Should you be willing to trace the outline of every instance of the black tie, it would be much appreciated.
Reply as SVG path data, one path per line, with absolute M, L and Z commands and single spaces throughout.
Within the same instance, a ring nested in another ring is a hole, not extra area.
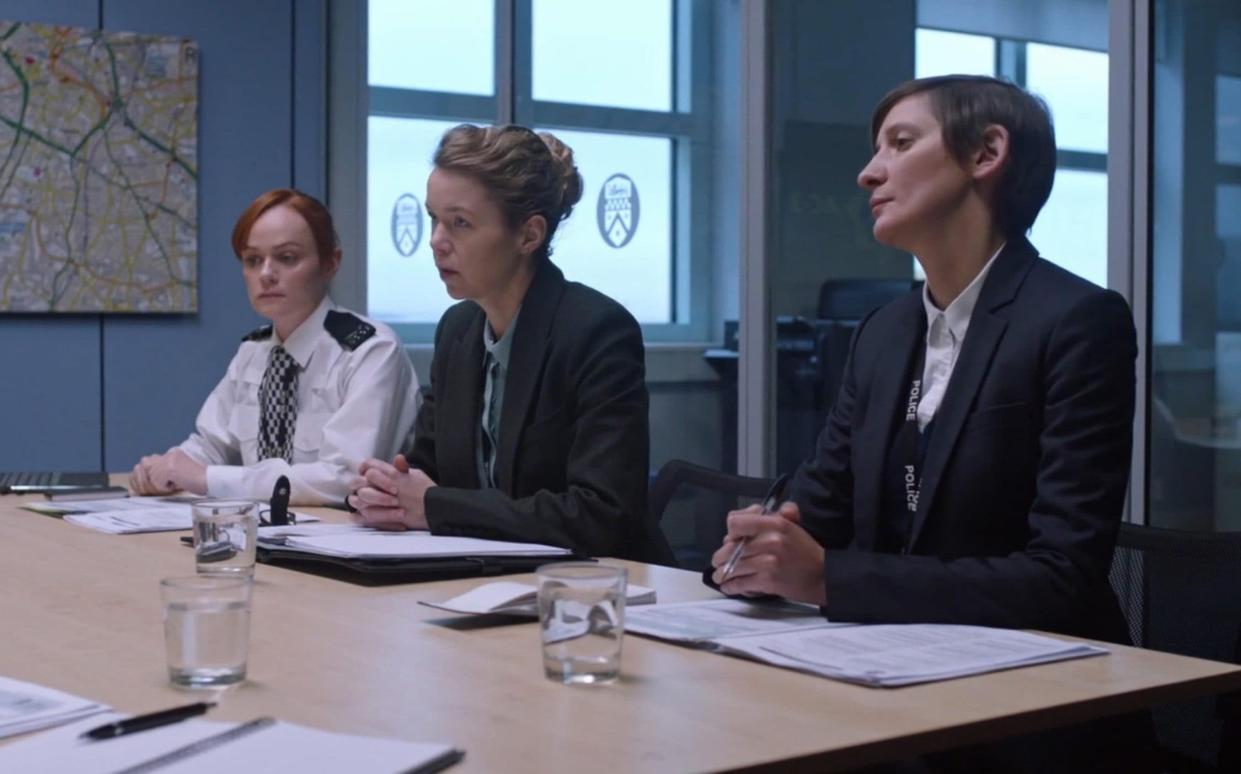
M 268 362 L 259 390 L 259 397 L 261 414 L 258 444 L 258 459 L 281 458 L 292 464 L 292 444 L 297 414 L 298 364 L 282 346 L 277 345 L 271 350 Z

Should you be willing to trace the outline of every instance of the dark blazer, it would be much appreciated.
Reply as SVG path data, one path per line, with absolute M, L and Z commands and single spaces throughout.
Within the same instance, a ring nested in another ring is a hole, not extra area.
M 523 302 L 514 330 L 501 416 L 495 472 L 497 488 L 481 488 L 476 461 L 477 429 L 481 421 L 484 380 L 483 309 L 470 300 L 455 305 L 443 315 L 436 332 L 430 392 L 425 395 L 415 423 L 415 439 L 408 460 L 439 484 L 426 493 L 427 517 L 432 533 L 553 544 L 596 556 L 614 556 L 670 563 L 670 550 L 646 512 L 649 465 L 648 395 L 644 374 L 644 348 L 640 328 L 632 316 L 616 302 L 584 285 L 566 281 L 558 268 L 546 260 L 541 263 Z
M 1107 579 L 1127 486 L 1132 440 L 1136 345 L 1132 316 L 1121 295 L 1097 287 L 1040 258 L 1027 240 L 1011 240 L 994 262 L 986 278 L 926 448 L 921 489 L 906 555 L 876 552 L 881 527 L 885 464 L 898 420 L 903 420 L 911 354 L 924 344 L 925 313 L 920 290 L 875 311 L 861 323 L 855 335 L 838 398 L 812 456 L 795 474 L 789 495 L 801 508 L 804 526 L 825 548 L 826 615 L 832 620 L 862 622 L 942 622 L 1039 629 L 1119 641 L 1125 639 L 1123 619 Z

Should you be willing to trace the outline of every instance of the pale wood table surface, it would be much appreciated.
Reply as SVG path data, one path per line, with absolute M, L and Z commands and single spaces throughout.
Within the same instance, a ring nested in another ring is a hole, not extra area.
M 898 689 L 865 688 L 632 636 L 624 639 L 621 681 L 609 686 L 566 687 L 544 679 L 536 624 L 470 621 L 416 604 L 417 600 L 443 600 L 477 584 L 475 580 L 369 587 L 260 564 L 256 569 L 248 681 L 224 692 L 210 719 L 241 721 L 264 715 L 337 731 L 454 744 L 467 752 L 454 771 L 708 771 L 777 765 L 790 770 L 824 770 L 901 757 L 1210 693 L 1241 689 L 1241 667 L 1118 646 L 1111 655 Z M 0 673 L 89 697 L 128 712 L 145 712 L 195 700 L 167 683 L 158 584 L 161 577 L 194 573 L 193 556 L 174 533 L 110 536 L 17 508 L 21 497 L 0 497 Z M 633 582 L 655 587 L 662 602 L 716 597 L 690 572 L 626 562 Z M 315 511 L 339 521 L 339 512 Z

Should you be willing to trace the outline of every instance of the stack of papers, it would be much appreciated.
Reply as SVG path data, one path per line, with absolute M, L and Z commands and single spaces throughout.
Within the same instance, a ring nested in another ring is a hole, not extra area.
M 328 524 L 325 530 L 303 529 L 299 525 L 298 529 L 289 529 L 277 537 L 265 532 L 260 535 L 259 546 L 322 556 L 356 559 L 442 558 L 488 556 L 524 556 L 571 555 L 570 549 L 539 544 L 498 541 L 470 538 L 431 535 L 425 531 L 386 531 L 360 527 L 344 530 Z
M 101 773 L 132 769 L 177 774 L 253 771 L 294 771 L 304 774 L 348 771 L 353 774 L 438 771 L 459 760 L 463 754 L 448 745 L 409 742 L 332 733 L 265 718 L 242 724 L 192 720 L 102 741 L 80 740 L 79 735 L 94 726 L 122 718 L 111 714 L 52 731 L 0 748 L 0 771 Z
M 1020 631 L 973 626 L 940 624 L 858 625 L 827 622 L 814 607 L 786 603 L 771 605 L 729 600 L 650 606 L 629 612 L 626 628 L 632 633 L 692 644 L 701 647 L 835 679 L 875 687 L 891 687 L 936 681 L 1043 663 L 1106 654 L 1105 648 Z
M 34 684 L 0 676 L 0 738 L 29 732 L 71 722 L 106 711 L 106 706 L 75 696 Z M 0 765 L 0 771 L 21 770 Z
M 501 581 L 483 584 L 467 592 L 442 602 L 419 601 L 424 605 L 449 612 L 474 615 L 497 614 L 528 616 L 537 616 L 537 588 L 530 584 L 508 581 Z M 654 603 L 656 598 L 655 589 L 634 584 L 627 584 L 626 605 L 641 605 Z
M 108 499 L 25 503 L 21 507 L 41 513 L 62 516 L 65 521 L 109 534 L 130 534 L 167 531 L 187 530 L 192 528 L 192 509 L 189 503 L 179 498 L 145 497 L 131 497 L 122 499 Z M 318 521 L 318 517 L 297 513 L 297 521 Z

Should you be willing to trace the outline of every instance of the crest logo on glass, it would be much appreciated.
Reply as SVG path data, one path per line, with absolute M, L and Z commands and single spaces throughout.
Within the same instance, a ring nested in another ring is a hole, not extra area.
M 405 257 L 411 256 L 417 250 L 422 237 L 423 225 L 422 207 L 418 197 L 407 193 L 399 196 L 394 205 L 391 218 L 391 237 L 395 248 L 399 254 Z
M 638 190 L 631 178 L 621 173 L 615 173 L 604 182 L 599 195 L 597 206 L 598 228 L 603 239 L 613 248 L 622 248 L 632 240 L 639 223 L 640 205 Z

